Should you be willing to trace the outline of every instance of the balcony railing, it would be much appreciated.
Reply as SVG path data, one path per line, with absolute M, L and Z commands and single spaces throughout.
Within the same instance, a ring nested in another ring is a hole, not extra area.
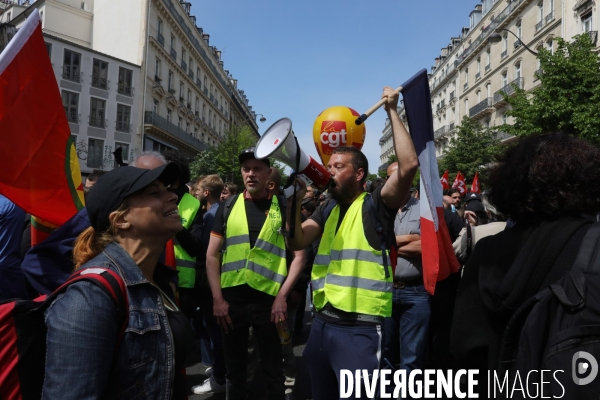
M 208 88 L 207 90 L 206 85 L 203 90 L 204 94 L 207 95 L 208 95 Z
M 587 33 L 589 34 L 593 45 L 596 45 L 598 36 L 598 31 L 588 31 Z
M 171 46 L 170 53 L 171 56 L 175 61 L 177 57 L 177 53 L 176 50 L 172 47 Z
M 448 132 L 450 132 L 454 130 L 455 128 L 456 127 L 454 122 L 452 122 L 449 126 Z
M 503 141 L 515 137 L 505 132 L 499 131 L 494 136 L 496 140 Z
M 485 67 L 485 72 L 488 72 L 491 68 L 491 64 L 487 64 Z
M 176 92 L 177 91 L 173 88 L 169 88 L 168 91 L 171 95 L 174 95 Z
M 92 126 L 96 127 L 105 128 L 105 119 L 102 117 L 104 116 L 90 116 L 89 121 L 89 125 Z
M 181 62 L 181 68 L 185 71 L 187 71 L 187 64 L 183 59 Z
M 160 45 L 164 47 L 164 37 L 159 31 L 157 34 L 157 41 L 158 41 Z
M 446 104 L 445 103 L 445 99 L 442 99 L 440 103 L 440 108 L 443 108 L 441 109 L 445 108 Z
M 200 90 L 201 87 L 201 82 L 199 78 L 197 78 L 196 80 L 196 84 Z
M 449 97 L 449 101 L 453 101 L 455 98 L 455 91 L 451 91 L 453 92 L 450 92 Z
M 489 97 L 475 105 L 474 107 L 470 108 L 469 113 L 469 117 L 474 117 L 482 113 L 492 107 L 492 99 L 493 98 Z
M 130 96 L 132 95 L 132 86 L 126 83 L 119 83 L 118 86 L 118 93 Z
M 536 23 L 535 27 L 535 31 L 537 32 L 542 29 L 542 28 L 544 25 L 544 20 L 542 20 L 537 23 Z
M 504 50 L 501 54 L 501 57 L 502 59 L 508 56 L 508 50 Z
M 62 77 L 69 80 L 73 81 L 80 82 L 80 73 L 79 66 L 64 65 L 63 68 L 63 72 Z
M 130 125 L 128 122 L 124 121 L 117 121 L 116 125 L 116 129 L 117 131 L 129 133 L 130 131 Z
M 554 19 L 554 11 L 550 12 L 545 18 L 545 23 L 547 24 Z
M 469 86 L 468 82 L 465 82 L 463 86 L 464 90 L 467 90 Z
M 480 79 L 481 77 L 481 73 L 479 72 L 477 72 L 475 76 L 475 79 L 476 81 Z
M 78 115 L 77 110 L 69 110 L 71 111 L 66 113 L 67 115 L 68 122 L 78 123 Z
M 204 151 L 209 149 L 208 145 L 195 138 L 191 135 L 186 133 L 183 129 L 179 128 L 156 113 L 152 111 L 145 111 L 144 118 L 144 123 L 153 125 L 165 132 L 171 135 L 199 151 Z
M 96 76 L 92 76 L 92 86 L 106 90 L 107 88 L 107 79 L 105 78 Z
M 446 126 L 443 126 L 441 127 L 435 131 L 434 132 L 434 139 L 437 139 L 443 136 L 446 132 L 447 131 Z
M 516 91 L 516 88 L 523 89 L 524 87 L 524 78 L 522 77 L 516 79 L 503 87 L 499 90 L 495 92 L 494 97 L 494 105 L 504 102 L 504 95 L 509 96 L 513 95 Z
M 514 44 L 514 49 L 515 49 L 519 48 L 522 44 L 521 40 L 519 38 Z
M 193 82 L 194 78 L 194 72 L 190 69 L 188 72 L 188 76 L 192 79 Z
M 537 69 L 534 73 L 534 80 L 539 80 L 539 78 L 542 74 L 543 72 L 541 68 L 539 69 Z

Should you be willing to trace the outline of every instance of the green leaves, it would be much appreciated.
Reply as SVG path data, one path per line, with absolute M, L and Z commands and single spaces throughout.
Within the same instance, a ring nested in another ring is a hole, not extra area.
M 517 90 L 515 96 L 505 98 L 512 108 L 505 115 L 515 117 L 515 124 L 502 127 L 508 133 L 518 136 L 526 136 L 544 132 L 561 130 L 568 134 L 580 137 L 595 143 L 600 143 L 600 115 L 597 111 L 600 104 L 600 62 L 597 54 L 592 51 L 594 46 L 588 33 L 576 36 L 574 41 L 568 42 L 560 38 L 555 39 L 557 48 L 553 55 L 548 49 L 540 49 L 538 56 L 540 63 L 539 85 L 529 92 Z

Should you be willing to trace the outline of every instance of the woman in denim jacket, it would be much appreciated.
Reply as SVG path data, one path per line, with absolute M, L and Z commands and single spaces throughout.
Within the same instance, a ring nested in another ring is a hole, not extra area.
M 43 399 L 184 399 L 187 391 L 182 370 L 185 356 L 191 352 L 187 345 L 191 330 L 177 308 L 169 282 L 175 271 L 158 263 L 159 257 L 169 239 L 182 229 L 176 201 L 178 197 L 166 188 L 178 180 L 179 172 L 177 166 L 171 163 L 152 170 L 124 167 L 117 168 L 101 177 L 88 195 L 87 206 L 91 226 L 78 237 L 73 252 L 76 265 L 81 268 L 98 267 L 110 269 L 118 273 L 125 283 L 129 305 L 125 330 L 118 348 L 117 343 L 124 321 L 118 321 L 117 307 L 112 298 L 96 285 L 83 281 L 72 284 L 46 311 L 47 339 L 47 350 Z

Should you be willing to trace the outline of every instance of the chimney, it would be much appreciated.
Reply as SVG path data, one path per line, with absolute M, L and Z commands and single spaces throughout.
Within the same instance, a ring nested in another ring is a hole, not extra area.
M 223 61 L 219 61 L 219 65 L 221 66 L 222 69 L 224 66 L 224 62 Z
M 205 33 L 202 34 L 202 39 L 207 43 L 205 44 L 209 45 L 209 41 L 210 35 Z
M 222 52 L 218 50 L 215 50 L 215 55 L 216 53 L 217 58 L 220 62 L 221 59 L 221 56 Z

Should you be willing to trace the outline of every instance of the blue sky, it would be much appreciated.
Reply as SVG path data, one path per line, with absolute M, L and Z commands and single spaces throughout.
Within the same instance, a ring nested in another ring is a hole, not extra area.
M 441 48 L 447 46 L 451 36 L 458 36 L 462 27 L 468 25 L 468 15 L 479 1 L 472 0 L 204 0 L 192 0 L 192 14 L 197 17 L 197 24 L 210 34 L 210 44 L 221 50 L 225 68 L 238 80 L 238 87 L 245 91 L 254 110 L 267 118 L 266 122 L 258 124 L 261 135 L 274 122 L 283 117 L 290 118 L 300 145 L 306 153 L 319 160 L 312 138 L 312 126 L 319 113 L 329 107 L 337 105 L 349 106 L 361 114 L 377 102 L 385 84 L 396 88 L 422 68 L 430 69 Z M 387 115 L 381 108 L 366 123 L 366 138 L 363 151 L 367 156 L 371 173 L 375 173 L 380 163 L 380 151 L 379 142 Z

